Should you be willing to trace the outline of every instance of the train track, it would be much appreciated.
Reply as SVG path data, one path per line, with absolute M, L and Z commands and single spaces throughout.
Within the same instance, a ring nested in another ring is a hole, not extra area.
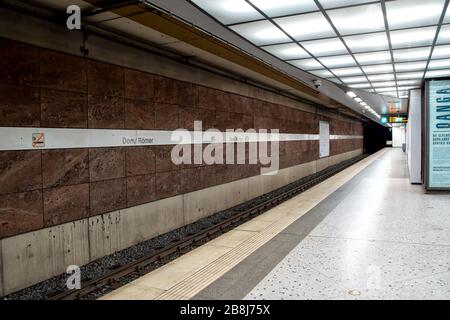
M 130 263 L 120 266 L 112 271 L 98 278 L 90 280 L 84 283 L 80 289 L 69 290 L 57 294 L 50 298 L 53 300 L 70 300 L 83 299 L 96 292 L 103 289 L 115 289 L 124 285 L 129 282 L 126 278 L 135 278 L 150 272 L 145 270 L 157 261 L 162 265 L 173 256 L 182 254 L 199 245 L 204 243 L 233 228 L 295 196 L 332 176 L 366 157 L 366 155 L 360 156 L 337 164 L 310 176 L 303 178 L 267 194 L 264 200 L 249 204 L 248 208 L 240 209 L 230 217 L 223 220 L 194 234 L 190 234 L 168 246 L 155 251 L 148 255 L 138 259 Z

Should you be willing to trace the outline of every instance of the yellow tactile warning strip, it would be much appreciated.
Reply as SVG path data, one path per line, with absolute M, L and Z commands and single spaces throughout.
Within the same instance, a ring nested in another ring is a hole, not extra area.
M 389 149 L 383 149 L 308 190 L 259 216 L 237 227 L 231 231 L 186 254 L 154 271 L 124 286 L 101 298 L 110 300 L 125 299 L 190 299 L 198 293 L 223 275 L 314 207 L 374 161 L 383 155 Z

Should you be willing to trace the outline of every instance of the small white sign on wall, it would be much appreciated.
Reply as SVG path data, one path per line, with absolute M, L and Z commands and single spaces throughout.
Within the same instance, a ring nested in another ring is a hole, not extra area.
M 325 121 L 320 121 L 319 127 L 320 131 L 319 135 L 320 137 L 320 143 L 319 152 L 320 158 L 327 157 L 329 156 L 330 152 L 330 136 L 329 123 Z

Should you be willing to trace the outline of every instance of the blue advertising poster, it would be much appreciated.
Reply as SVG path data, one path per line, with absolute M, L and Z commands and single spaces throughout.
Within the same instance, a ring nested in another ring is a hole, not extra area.
M 427 188 L 438 190 L 450 190 L 450 80 L 429 80 L 428 95 L 428 145 L 427 174 Z

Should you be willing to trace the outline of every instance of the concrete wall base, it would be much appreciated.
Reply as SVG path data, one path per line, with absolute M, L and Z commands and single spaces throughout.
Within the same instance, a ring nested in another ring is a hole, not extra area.
M 362 149 L 352 151 L 280 170 L 277 175 L 269 176 L 260 175 L 149 203 L 93 217 L 7 238 L 0 240 L 0 294 L 5 295 L 32 285 L 64 272 L 69 265 L 83 265 L 100 258 L 175 229 L 273 190 L 330 166 L 362 154 Z

